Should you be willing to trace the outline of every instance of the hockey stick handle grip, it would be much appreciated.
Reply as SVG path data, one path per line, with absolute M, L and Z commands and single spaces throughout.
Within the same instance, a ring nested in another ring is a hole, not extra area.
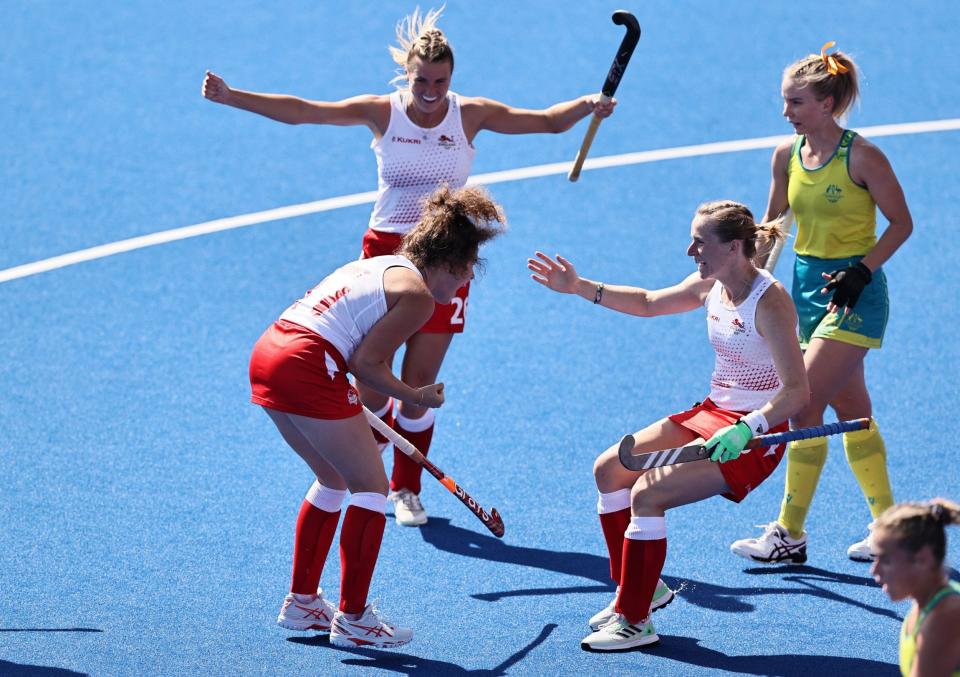
M 641 35 L 641 29 L 635 16 L 630 12 L 623 10 L 616 10 L 611 18 L 615 24 L 624 26 L 626 31 L 601 89 L 600 104 L 606 104 L 613 98 Z M 575 183 L 578 179 L 584 162 L 600 125 L 601 119 L 594 114 L 591 120 L 583 141 L 574 161 L 573 166 L 568 174 L 568 180 Z
M 389 440 L 406 455 L 419 464 L 425 465 L 426 458 L 423 455 L 416 447 L 384 422 L 375 414 L 364 405 L 363 409 L 365 416 L 372 427 Z
M 815 438 L 868 429 L 870 424 L 870 418 L 860 418 L 821 425 L 759 436 L 750 440 L 745 447 L 751 449 L 761 447 L 773 446 L 793 441 Z
M 572 182 L 576 182 L 580 175 L 582 168 L 593 142 L 602 120 L 601 118 L 594 114 L 592 117 L 580 148 L 576 156 L 572 167 L 568 175 L 568 180 Z M 610 97 L 605 94 L 601 94 L 599 104 L 605 104 L 610 101 Z

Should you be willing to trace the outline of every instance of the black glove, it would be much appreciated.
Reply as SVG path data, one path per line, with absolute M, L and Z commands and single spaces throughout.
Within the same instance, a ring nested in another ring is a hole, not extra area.
M 824 291 L 834 291 L 831 302 L 839 308 L 844 307 L 852 309 L 858 300 L 865 286 L 871 282 L 872 276 L 871 270 L 860 261 L 844 269 L 830 272 L 830 282 L 824 287 Z

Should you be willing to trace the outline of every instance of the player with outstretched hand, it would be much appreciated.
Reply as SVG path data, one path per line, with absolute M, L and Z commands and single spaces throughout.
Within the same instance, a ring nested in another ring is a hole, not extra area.
M 484 130 L 505 134 L 562 133 L 591 113 L 603 118 L 610 116 L 616 101 L 600 103 L 600 93 L 582 96 L 541 110 L 519 109 L 488 98 L 461 96 L 450 90 L 454 64 L 453 48 L 437 25 L 440 10 L 421 15 L 418 9 L 397 26 L 398 45 L 389 49 L 403 73 L 395 79 L 399 88 L 391 94 L 362 95 L 335 102 L 308 100 L 292 96 L 254 93 L 232 88 L 217 75 L 207 72 L 202 91 L 206 99 L 291 124 L 365 125 L 371 130 L 378 169 L 378 195 L 362 244 L 361 258 L 395 253 L 403 237 L 419 220 L 421 200 L 442 183 L 455 188 L 464 185 L 472 169 L 475 137 Z M 465 285 L 450 302 L 438 303 L 433 315 L 407 342 L 400 374 L 404 381 L 418 387 L 435 382 L 453 335 L 464 331 L 469 285 Z M 384 393 L 360 383 L 362 402 L 427 455 L 435 428 L 433 411 L 414 402 L 401 400 L 394 420 L 393 403 Z M 428 519 L 419 497 L 422 467 L 395 449 L 391 486 L 397 522 L 409 526 L 423 525 Z
M 502 232 L 504 218 L 501 210 L 481 188 L 449 189 L 443 186 L 425 202 L 420 223 L 404 237 L 399 253 L 356 261 L 339 268 L 288 308 L 255 344 L 250 363 L 252 401 L 262 406 L 290 447 L 306 462 L 317 478 L 303 501 L 296 526 L 291 589 L 278 616 L 278 625 L 295 630 L 331 630 L 330 643 L 341 646 L 395 647 L 411 641 L 412 630 L 388 622 L 366 601 L 382 538 L 388 482 L 380 452 L 348 374 L 379 392 L 423 408 L 439 408 L 444 402 L 444 384 L 410 384 L 393 376 L 389 358 L 432 314 L 435 302 L 448 303 L 460 287 L 472 278 L 480 246 Z M 342 502 L 348 489 L 351 494 L 340 535 L 341 581 L 339 611 L 325 598 L 319 587 L 321 573 L 338 524 Z
M 876 146 L 838 123 L 858 97 L 858 68 L 850 56 L 841 52 L 829 53 L 830 42 L 818 54 L 812 54 L 786 67 L 782 83 L 783 113 L 797 134 L 779 145 L 773 153 L 771 186 L 765 219 L 775 218 L 790 208 L 797 219 L 796 255 L 792 291 L 800 322 L 800 334 L 811 391 L 810 403 L 792 418 L 795 428 L 822 425 L 825 408 L 831 406 L 840 420 L 872 417 L 872 405 L 865 379 L 864 360 L 869 349 L 880 349 L 889 311 L 887 284 L 882 267 L 912 233 L 912 219 L 901 187 L 887 158 Z M 767 525 L 762 536 L 735 541 L 730 550 L 744 558 L 763 563 L 804 563 L 807 558 L 806 519 L 827 454 L 828 442 L 823 438 L 790 443 L 785 488 L 778 519 Z M 868 430 L 846 433 L 843 439 L 847 459 L 874 519 L 893 503 L 884 443 L 875 421 Z M 869 562 L 873 556 L 869 531 L 865 538 L 847 547 L 849 558 Z M 876 208 L 890 221 L 878 241 Z
M 903 503 L 890 507 L 877 518 L 873 533 L 876 558 L 870 570 L 874 578 L 892 601 L 913 600 L 913 605 L 903 621 L 900 634 L 899 663 L 903 677 L 960 677 L 960 583 L 950 580 L 944 562 L 947 549 L 945 527 L 960 523 L 960 505 L 939 498 L 925 503 Z
M 720 495 L 738 503 L 776 468 L 785 447 L 742 450 L 753 435 L 787 429 L 786 419 L 806 403 L 808 392 L 802 354 L 796 336 L 796 313 L 788 293 L 772 276 L 754 264 L 759 239 L 765 247 L 780 232 L 776 224 L 757 226 L 748 208 L 736 202 L 718 201 L 700 205 L 693 220 L 688 255 L 694 258 L 698 270 L 676 285 L 657 290 L 607 285 L 580 277 L 571 262 L 558 255 L 555 259 L 539 252 L 527 262 L 534 280 L 554 291 L 576 295 L 622 313 L 647 317 L 706 309 L 708 334 L 717 355 L 708 398 L 685 411 L 663 418 L 633 434 L 635 452 L 674 448 L 704 439 L 714 462 L 694 462 L 641 472 L 628 471 L 619 461 L 619 446 L 610 447 L 595 460 L 594 474 L 599 493 L 598 511 L 609 554 L 611 577 L 620 586 L 611 604 L 588 620 L 593 631 L 580 645 L 588 651 L 620 651 L 655 643 L 659 639 L 649 618 L 650 612 L 667 604 L 674 595 L 659 578 L 666 556 L 665 510 Z

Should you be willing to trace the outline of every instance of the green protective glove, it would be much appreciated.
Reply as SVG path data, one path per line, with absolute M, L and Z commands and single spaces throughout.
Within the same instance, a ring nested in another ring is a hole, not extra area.
M 704 445 L 706 449 L 710 454 L 709 460 L 721 463 L 738 458 L 746 445 L 753 436 L 751 429 L 744 421 L 738 421 L 736 424 L 722 428 L 715 433 Z

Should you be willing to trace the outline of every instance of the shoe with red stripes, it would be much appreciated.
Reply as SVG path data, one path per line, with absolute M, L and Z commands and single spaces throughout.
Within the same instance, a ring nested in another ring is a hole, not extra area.
M 322 590 L 318 590 L 318 596 L 308 601 L 300 601 L 310 596 L 291 593 L 286 595 L 283 605 L 277 619 L 277 624 L 287 629 L 301 631 L 317 630 L 325 632 L 330 630 L 336 608 L 323 597 Z
M 368 646 L 380 648 L 389 648 L 396 647 L 409 643 L 413 638 L 413 630 L 389 623 L 378 609 L 371 604 L 364 609 L 363 615 L 356 619 L 350 619 L 342 612 L 338 610 L 334 617 L 330 637 L 330 643 L 337 646 L 348 647 Z

